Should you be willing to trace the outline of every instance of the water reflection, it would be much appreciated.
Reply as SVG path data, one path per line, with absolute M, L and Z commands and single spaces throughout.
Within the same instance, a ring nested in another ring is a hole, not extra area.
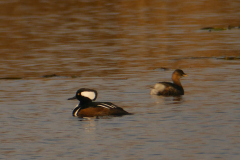
M 101 119 L 110 119 L 115 116 L 96 116 L 97 117 L 86 117 L 80 118 L 82 117 L 75 117 L 79 120 L 77 121 L 97 121 Z M 118 116 L 116 116 L 116 117 L 120 117 Z
M 161 96 L 155 95 L 150 95 L 152 96 L 150 97 L 154 99 L 156 103 L 169 104 L 179 104 L 183 103 L 183 96 L 163 96 L 159 95 Z
M 173 99 L 174 104 L 179 104 L 183 102 L 182 98 L 183 99 L 182 97 L 184 96 L 174 96 Z
M 215 32 L 199 32 L 199 29 L 213 24 L 218 28 L 224 25 L 239 26 L 238 17 L 238 2 L 235 0 L 226 5 L 219 1 L 216 5 L 208 4 L 205 0 L 198 3 L 183 2 L 183 6 L 178 3 L 152 0 L 147 4 L 140 2 L 132 2 L 124 1 L 120 3 L 104 1 L 100 3 L 95 1 L 91 2 L 73 1 L 75 2 L 62 1 L 60 5 L 53 1 L 46 0 L 32 3 L 27 2 L 23 3 L 19 1 L 9 1 L 0 7 L 4 14 L 2 16 L 0 20 L 2 37 L 0 40 L 1 57 L 0 62 L 0 73 L 1 77 L 14 78 L 38 77 L 46 75 L 57 75 L 73 77 L 100 76 L 100 77 L 111 76 L 116 76 L 120 74 L 128 74 L 134 72 L 137 67 L 140 70 L 148 68 L 178 68 L 197 67 L 204 68 L 215 64 L 207 63 L 184 63 L 184 61 L 174 61 L 173 59 L 186 57 L 239 56 L 240 34 L 239 29 L 226 30 Z M 225 9 L 218 9 L 214 6 L 221 7 Z M 14 12 L 8 12 L 14 8 Z M 189 11 L 189 7 L 194 9 Z M 222 10 L 228 13 L 224 14 Z M 225 16 L 229 18 L 221 18 Z
M 96 129 L 96 121 L 98 121 L 98 119 L 96 118 L 78 118 L 78 121 L 83 122 L 85 123 L 79 123 L 81 129 L 84 129 L 84 131 L 89 132 L 94 132 Z

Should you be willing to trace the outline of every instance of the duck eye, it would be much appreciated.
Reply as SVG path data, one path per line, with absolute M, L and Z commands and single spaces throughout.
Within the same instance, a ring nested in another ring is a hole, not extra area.
M 80 94 L 81 93 L 77 93 L 78 97 Z

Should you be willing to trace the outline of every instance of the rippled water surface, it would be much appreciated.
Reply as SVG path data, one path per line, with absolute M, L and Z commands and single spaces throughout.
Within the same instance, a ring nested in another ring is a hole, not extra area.
M 154 159 L 240 159 L 240 109 L 239 105 L 240 93 L 240 28 L 240 1 L 234 1 L 170 1 L 118 1 L 114 2 L 106 1 L 52 1 L 46 0 L 32 1 L 0 0 L 0 96 L 0 122 L 0 159 Z M 109 101 L 134 114 L 120 117 L 87 118 L 81 119 L 72 116 L 72 111 L 78 102 L 66 100 L 74 95 L 77 90 L 83 87 L 96 89 L 99 95 L 97 101 Z M 181 97 L 150 96 L 150 88 L 158 81 L 171 81 L 171 74 L 176 68 L 180 68 L 189 75 L 181 80 L 186 94 Z M 214 27 L 211 31 L 200 29 L 205 27 Z

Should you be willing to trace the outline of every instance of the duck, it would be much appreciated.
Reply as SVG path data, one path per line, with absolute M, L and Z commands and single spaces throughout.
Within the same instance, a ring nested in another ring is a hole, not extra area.
M 68 100 L 72 100 L 76 99 L 79 100 L 79 103 L 73 111 L 72 114 L 75 117 L 81 117 L 81 118 L 85 117 L 89 117 L 108 116 L 119 116 L 132 114 L 119 107 L 111 102 L 92 102 L 95 101 L 97 99 L 97 95 L 98 95 L 97 91 L 93 89 L 84 88 L 80 88 L 82 89 L 77 90 L 76 94 L 74 97 L 70 98 L 68 98 Z
M 171 96 L 177 96 L 184 95 L 184 90 L 181 84 L 180 79 L 180 78 L 188 76 L 180 69 L 176 69 L 173 73 L 172 75 L 172 79 L 173 83 L 169 82 L 160 82 L 156 83 L 152 89 L 151 90 L 150 94 L 152 95 L 156 95 Z

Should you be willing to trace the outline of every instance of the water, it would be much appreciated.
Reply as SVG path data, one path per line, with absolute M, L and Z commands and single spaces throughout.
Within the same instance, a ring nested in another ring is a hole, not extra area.
M 64 1 L 56 3 L 51 1 L 21 2 L 13 1 L 0 1 L 1 7 L 0 26 L 1 30 L 0 89 L 0 113 L 1 117 L 0 136 L 0 159 L 129 159 L 239 159 L 240 139 L 240 111 L 239 107 L 240 65 L 239 61 L 240 29 L 234 29 L 208 32 L 199 28 L 206 27 L 226 27 L 230 25 L 239 26 L 239 11 L 240 5 L 238 1 L 224 2 L 211 2 L 201 1 L 195 2 L 181 1 L 181 3 L 160 1 L 124 1 L 111 3 L 107 1 Z M 83 87 L 97 89 L 99 95 L 97 101 L 109 101 L 134 114 L 120 117 L 90 118 L 79 119 L 72 116 L 72 111 L 78 102 L 66 100 L 74 95 L 77 90 Z M 189 75 L 181 80 L 186 94 L 179 98 L 155 96 L 150 95 L 150 88 L 158 81 L 170 81 L 171 74 L 176 68 L 180 68 Z M 48 78 L 43 76 L 56 74 Z

